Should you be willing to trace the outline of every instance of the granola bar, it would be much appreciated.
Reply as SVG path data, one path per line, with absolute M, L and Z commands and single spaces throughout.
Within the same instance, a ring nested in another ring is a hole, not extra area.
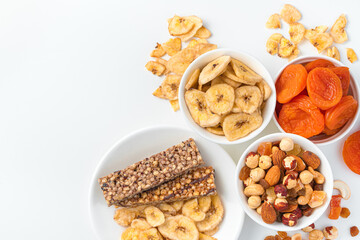
M 118 206 L 129 207 L 133 207 L 138 205 L 151 204 L 156 204 L 164 202 L 170 202 L 182 200 L 186 200 L 197 197 L 211 195 L 216 194 L 216 188 L 214 180 L 214 169 L 211 167 L 200 167 L 191 171 L 157 187 L 138 194 L 125 200 L 114 203 Z
M 168 149 L 136 163 L 122 170 L 117 171 L 99 179 L 98 181 L 100 185 L 107 203 L 110 206 L 117 202 L 118 202 L 154 187 L 156 187 L 163 183 L 171 180 L 204 163 L 199 151 L 194 140 L 191 138 L 177 145 L 173 146 Z

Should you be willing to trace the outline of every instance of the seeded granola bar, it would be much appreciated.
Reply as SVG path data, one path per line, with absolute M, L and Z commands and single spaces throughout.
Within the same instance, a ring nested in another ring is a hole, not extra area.
M 193 170 L 157 187 L 138 194 L 122 201 L 117 202 L 114 204 L 118 206 L 129 207 L 133 207 L 138 205 L 151 204 L 156 204 L 166 202 L 170 202 L 182 200 L 186 200 L 197 197 L 211 195 L 216 194 L 216 188 L 214 180 L 214 169 L 211 167 L 200 167 Z
M 99 179 L 98 181 L 102 190 L 108 206 L 114 205 L 114 203 L 118 202 L 154 187 L 171 180 L 204 163 L 199 151 L 194 140 L 191 138 L 177 145 L 171 147 L 163 151 L 141 161 L 133 164 L 125 169 L 117 171 Z

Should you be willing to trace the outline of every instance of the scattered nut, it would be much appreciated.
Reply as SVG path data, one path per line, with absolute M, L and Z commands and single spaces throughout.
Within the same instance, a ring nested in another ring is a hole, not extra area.
M 291 237 L 291 240 L 302 240 L 302 235 L 299 233 L 296 234 Z
M 302 229 L 302 231 L 307 232 L 311 232 L 313 229 L 314 231 L 315 225 L 314 223 Z
M 259 162 L 259 166 L 260 168 L 265 170 L 270 168 L 272 165 L 272 160 L 270 156 L 264 155 L 262 157 L 261 155 Z
M 310 171 L 306 170 L 305 170 L 301 172 L 299 177 L 301 182 L 304 184 L 308 184 L 312 182 L 314 177 L 312 173 Z
M 343 218 L 348 218 L 350 214 L 350 210 L 347 208 L 342 208 L 341 211 L 340 216 Z
M 254 152 L 250 152 L 246 158 L 245 163 L 249 168 L 253 168 L 252 169 L 257 167 L 259 162 L 259 154 L 257 154 Z
M 255 209 L 259 207 L 261 204 L 261 198 L 258 196 L 252 196 L 248 198 L 248 205 L 251 209 Z
M 318 230 L 314 229 L 316 230 L 311 231 L 309 234 L 309 240 L 322 240 L 324 237 L 324 235 L 322 231 Z
M 347 200 L 349 199 L 351 195 L 351 191 L 348 185 L 344 182 L 340 180 L 336 180 L 335 179 L 333 188 L 339 190 L 341 195 L 343 199 Z
M 283 138 L 280 142 L 279 146 L 282 151 L 289 151 L 293 150 L 294 146 L 294 143 L 292 139 L 290 138 Z
M 337 228 L 333 226 L 328 226 L 330 227 L 326 227 L 323 231 L 325 239 L 327 239 L 332 240 L 337 238 L 338 236 L 338 230 Z
M 258 182 L 265 177 L 265 171 L 261 168 L 257 167 L 257 168 L 251 170 L 250 174 L 250 178 L 251 178 L 255 181 L 253 182 Z

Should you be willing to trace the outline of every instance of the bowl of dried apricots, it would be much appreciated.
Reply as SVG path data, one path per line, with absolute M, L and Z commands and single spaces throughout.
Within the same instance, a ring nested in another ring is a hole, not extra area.
M 359 96 L 359 86 L 354 75 L 349 68 L 340 62 L 332 58 L 324 56 L 308 56 L 298 58 L 290 62 L 282 68 L 276 78 L 275 84 L 277 95 L 277 100 L 274 115 L 274 119 L 278 128 L 283 132 L 296 134 L 306 138 L 319 145 L 323 145 L 332 143 L 345 136 L 353 127 L 359 116 L 358 106 Z

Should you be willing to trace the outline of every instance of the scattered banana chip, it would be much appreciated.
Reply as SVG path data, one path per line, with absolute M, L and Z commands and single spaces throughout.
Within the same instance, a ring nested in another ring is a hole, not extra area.
M 325 33 L 327 31 L 328 27 L 329 26 L 323 25 L 319 25 L 321 26 L 318 26 L 312 29 L 307 29 L 305 32 L 305 38 L 309 40 L 313 38 L 318 34 L 321 33 Z
M 293 6 L 289 4 L 285 4 L 283 8 L 282 9 L 280 14 L 282 19 L 289 24 L 299 21 L 301 18 L 301 13 Z
M 162 211 L 161 211 L 157 208 L 153 206 L 146 207 L 144 211 L 146 216 L 146 220 L 150 225 L 154 227 L 162 225 L 165 221 L 165 217 Z
M 142 218 L 138 218 L 140 219 L 134 219 L 131 223 L 131 227 L 142 231 L 144 230 L 148 230 L 148 229 L 152 228 L 148 222 L 144 219 Z
M 220 57 L 207 64 L 202 70 L 199 76 L 199 84 L 203 85 L 209 82 L 216 77 L 222 74 L 226 69 L 231 59 L 231 57 L 229 56 L 224 56 Z
M 266 28 L 274 29 L 281 28 L 281 26 L 280 15 L 276 13 L 277 14 L 272 14 L 269 18 L 266 23 Z
M 185 84 L 185 89 L 188 90 L 194 87 L 196 87 L 196 83 L 197 84 L 200 73 L 200 69 L 199 68 L 195 70 L 187 81 L 186 86 Z
M 220 76 L 220 77 L 223 81 L 224 82 L 231 86 L 235 89 L 241 86 L 241 83 L 239 82 L 237 82 L 223 75 Z
M 280 43 L 280 45 L 278 55 L 283 58 L 289 57 L 293 52 L 296 46 L 290 42 L 291 41 L 285 38 L 281 38 Z
M 227 84 L 223 83 L 221 84 L 217 84 L 211 87 L 206 91 L 205 96 L 207 104 L 212 112 L 217 114 L 222 115 L 229 113 L 233 107 L 235 99 L 235 93 L 234 88 Z
M 272 55 L 278 54 L 279 46 L 280 42 L 283 37 L 282 34 L 278 33 L 273 33 L 268 39 L 266 43 L 266 48 L 267 52 L 271 54 Z
M 204 92 L 195 89 L 191 89 L 185 92 L 185 99 L 187 106 L 194 121 L 202 127 L 211 127 L 216 126 L 219 124 L 220 120 L 220 116 L 211 112 L 207 105 Z
M 245 64 L 240 61 L 232 58 L 230 63 L 237 77 L 242 80 L 239 82 L 244 83 L 250 85 L 254 85 L 258 82 L 262 80 L 262 77 L 256 73 Z
M 189 43 L 187 47 L 193 47 L 198 44 L 201 43 L 207 43 L 209 42 L 205 39 L 192 39 Z
M 211 32 L 206 28 L 203 25 L 202 27 L 198 29 L 198 30 L 194 36 L 195 37 L 202 39 L 206 39 L 210 37 L 211 36 Z
M 224 209 L 220 199 L 218 195 L 214 195 L 212 196 L 211 197 L 211 206 L 209 210 L 207 211 L 206 216 L 204 220 L 200 222 L 197 222 L 196 225 L 199 231 L 201 232 L 208 231 L 214 228 L 220 224 L 224 216 Z
M 288 61 L 292 61 L 293 59 L 297 58 L 300 52 L 298 48 L 296 46 L 293 51 L 289 57 L 288 56 Z
M 179 102 L 178 100 L 169 100 L 171 106 L 174 112 L 178 111 L 180 109 Z
M 343 13 L 335 22 L 330 31 L 330 33 L 335 43 L 342 43 L 348 40 L 348 37 L 346 32 L 345 29 L 347 22 L 346 16 Z
M 321 33 L 319 34 L 318 34 L 314 37 L 310 39 L 310 41 L 314 47 L 316 47 L 319 53 L 320 53 L 326 49 L 327 48 L 331 46 L 333 42 L 333 40 L 329 33 Z
M 348 60 L 352 63 L 358 60 L 357 56 L 355 52 L 352 48 L 346 48 L 347 52 L 347 56 Z
M 121 236 L 121 240 L 140 240 L 140 235 L 141 231 L 137 230 L 139 229 L 131 228 L 132 227 L 128 228 L 123 232 Z
M 195 24 L 194 22 L 190 21 L 191 20 L 185 17 L 180 17 L 176 15 L 171 19 L 170 19 L 168 28 L 170 35 L 175 36 L 179 36 L 188 33 L 194 28 Z
M 205 219 L 205 214 L 204 212 L 200 210 L 198 200 L 199 199 L 195 198 L 185 202 L 182 209 L 182 214 L 190 218 L 196 222 L 197 222 L 201 221 Z
M 202 26 L 203 24 L 201 19 L 196 16 L 189 16 L 184 18 L 190 21 L 195 24 L 194 25 L 193 28 L 188 32 L 184 34 L 178 36 L 180 37 L 182 41 L 187 41 L 193 37 L 196 33 Z
M 159 98 L 166 99 L 168 98 L 163 94 L 162 89 L 162 88 L 160 85 L 153 93 L 154 96 Z
M 246 136 L 253 131 L 261 126 L 262 122 L 262 118 L 259 112 L 255 110 L 255 112 L 251 114 L 243 113 L 236 113 L 228 115 L 225 119 L 223 125 L 224 134 L 229 141 L 233 141 Z
M 199 233 L 199 240 L 215 240 L 217 239 L 210 236 L 206 235 L 202 233 Z
M 163 75 L 163 74 L 165 70 L 165 66 L 157 62 L 153 61 L 149 61 L 145 66 L 147 70 L 151 72 L 155 75 L 159 76 Z
M 162 83 L 161 86 L 161 90 L 166 99 L 173 100 L 179 99 L 178 98 L 178 91 L 181 79 L 181 76 L 177 75 L 172 75 L 168 74 Z
M 272 92 L 271 88 L 270 87 L 265 80 L 263 80 L 259 82 L 256 85 L 259 89 L 261 92 L 263 96 L 263 101 L 266 101 L 270 96 Z
M 169 39 L 166 43 L 162 44 L 162 46 L 166 53 L 170 56 L 172 56 L 179 52 L 181 49 L 181 39 L 179 38 L 171 38 L 173 39 Z
M 182 215 L 178 215 L 173 217 L 168 217 L 165 222 L 165 223 L 158 227 L 158 229 L 162 235 L 166 238 L 174 240 L 198 240 L 199 238 L 199 232 L 194 222 L 194 221 L 187 217 Z
M 218 126 L 220 127 L 211 127 L 205 128 L 207 131 L 213 134 L 221 136 L 224 136 L 224 133 L 222 127 Z
M 154 50 L 151 52 L 150 56 L 153 57 L 161 57 L 165 55 L 166 53 L 161 44 L 157 43 L 157 45 L 156 45 Z
M 163 240 L 163 238 L 156 228 L 153 228 L 140 232 L 139 236 L 139 240 Z
M 259 108 L 263 101 L 263 95 L 258 87 L 254 86 L 244 86 L 237 88 L 235 91 L 235 102 L 236 106 L 240 108 L 242 112 L 250 114 L 254 112 Z
M 180 51 L 176 54 L 171 57 L 168 61 L 168 68 L 171 72 L 182 75 L 190 64 L 191 64 L 191 62 L 195 60 L 198 54 L 196 49 L 194 48 L 184 48 L 184 49 Z
M 340 54 L 338 50 L 334 45 L 333 47 L 329 47 L 327 50 L 327 56 L 331 57 L 339 61 L 340 61 Z
M 195 49 L 196 53 L 196 58 L 205 53 L 209 51 L 213 50 L 217 48 L 217 45 L 208 43 L 203 43 L 199 42 L 201 40 L 199 39 L 197 40 L 199 43 L 194 46 L 193 48 Z
M 168 61 L 162 58 L 155 57 L 155 61 L 165 66 L 165 72 L 164 70 L 163 75 L 167 75 L 169 72 L 168 68 L 167 67 Z
M 300 23 L 292 23 L 291 25 L 290 23 L 289 33 L 291 42 L 295 44 L 296 45 L 300 43 L 304 37 L 305 31 L 305 27 Z

